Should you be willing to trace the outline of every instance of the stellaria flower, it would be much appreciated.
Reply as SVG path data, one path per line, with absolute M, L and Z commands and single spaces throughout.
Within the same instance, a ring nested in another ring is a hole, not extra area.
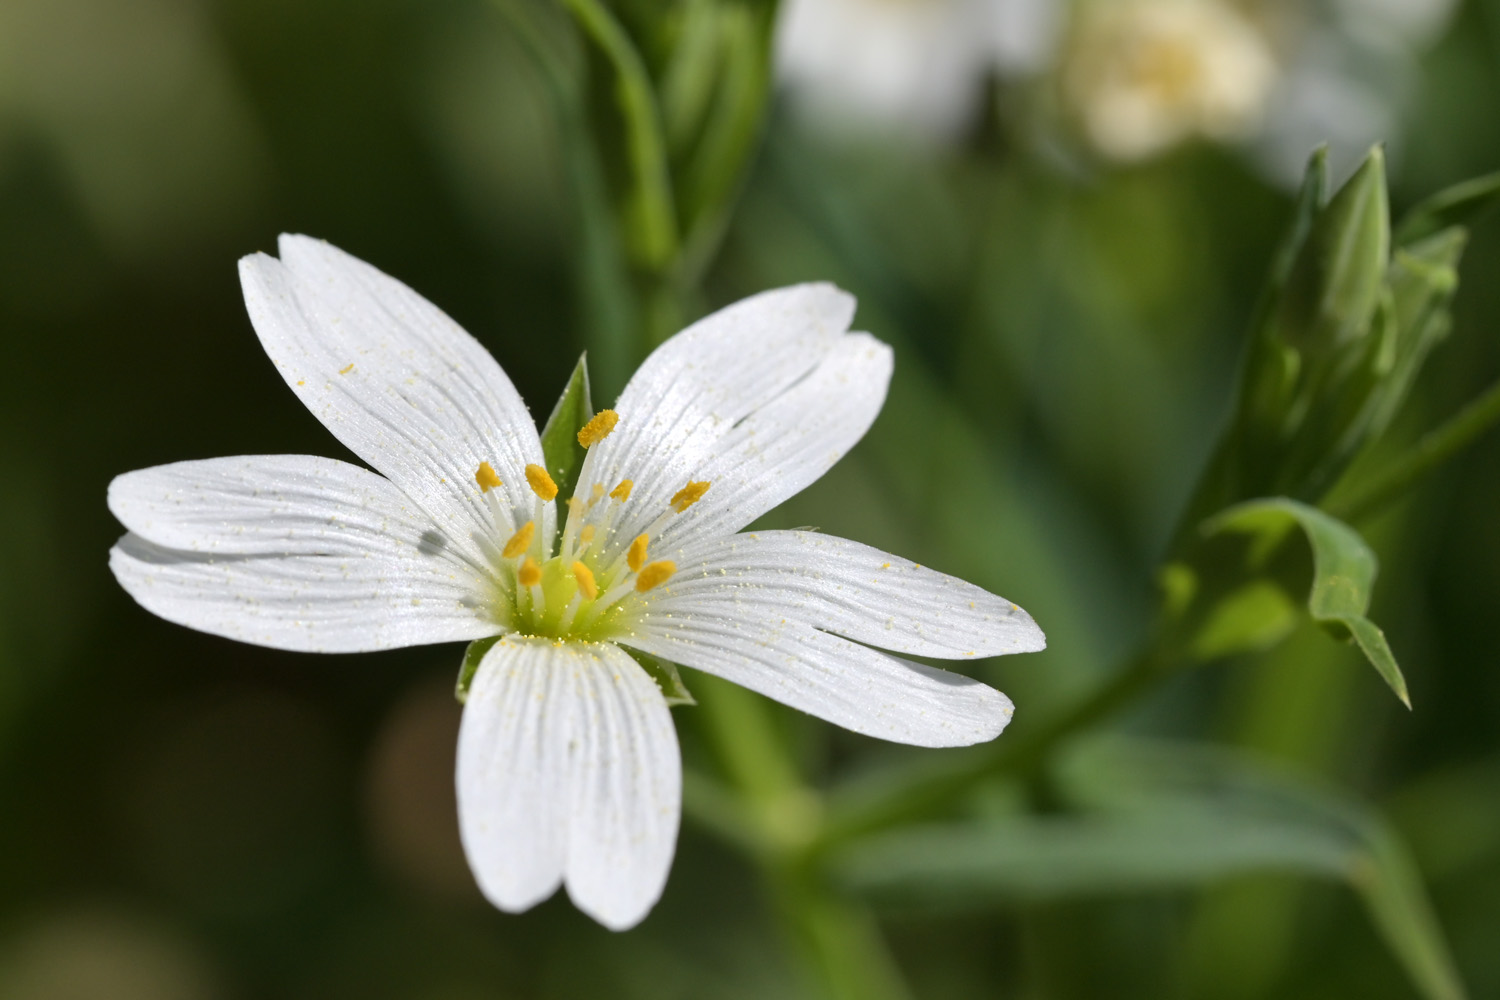
M 537 430 L 512 384 L 487 351 L 437 308 L 391 277 L 319 240 L 285 235 L 277 259 L 257 253 L 240 262 L 247 307 L 259 338 L 288 385 L 337 438 L 377 471 L 316 456 L 236 457 L 178 463 L 124 474 L 110 485 L 109 506 L 129 531 L 110 553 L 116 579 L 148 611 L 198 630 L 291 651 L 354 652 L 459 640 L 488 640 L 463 710 L 456 775 L 463 846 L 482 892 L 500 909 L 522 911 L 565 885 L 578 908 L 615 930 L 635 925 L 661 895 L 675 844 L 681 796 L 680 756 L 664 693 L 626 648 L 715 674 L 856 732 L 921 746 L 961 746 L 994 738 L 1011 718 L 1010 701 L 979 681 L 870 649 L 961 659 L 1041 649 L 1044 636 L 1022 609 L 967 583 L 857 543 L 806 531 L 735 532 L 818 478 L 864 434 L 884 402 L 892 352 L 866 333 L 848 333 L 854 299 L 826 283 L 796 286 L 760 294 L 703 319 L 658 348 L 630 381 L 617 403 L 578 431 L 587 452 L 563 529 Z
M 1278 74 L 1269 40 L 1258 26 L 1232 3 L 1215 0 L 1095 0 L 1081 4 L 1064 75 L 1065 90 L 1076 108 L 1087 137 L 1098 150 L 1110 158 L 1125 161 L 1144 159 L 1195 135 L 1224 140 L 1244 138 L 1258 129 Z

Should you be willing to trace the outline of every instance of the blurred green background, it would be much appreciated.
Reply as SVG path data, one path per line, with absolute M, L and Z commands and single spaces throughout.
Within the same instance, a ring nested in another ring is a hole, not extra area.
M 538 70 L 496 8 L 468 0 L 0 0 L 0 335 L 7 375 L 0 417 L 0 996 L 22 1000 L 302 998 L 784 997 L 816 994 L 755 868 L 687 816 L 666 897 L 638 931 L 610 935 L 557 898 L 520 917 L 490 910 L 471 883 L 457 841 L 452 785 L 459 647 L 316 658 L 239 645 L 162 622 L 136 607 L 108 575 L 105 553 L 121 530 L 103 504 L 111 477 L 146 465 L 237 453 L 345 454 L 283 388 L 244 317 L 234 263 L 289 230 L 324 237 L 410 284 L 476 334 L 542 416 L 593 336 L 578 281 L 581 239 L 565 146 Z M 1239 145 L 1184 141 L 1124 164 L 1087 152 L 1047 110 L 1060 94 L 1035 74 L 992 74 L 960 134 L 918 141 L 897 126 L 829 130 L 785 94 L 774 100 L 721 246 L 678 301 L 683 320 L 763 288 L 808 279 L 833 280 L 860 296 L 858 324 L 896 347 L 897 367 L 888 405 L 866 441 L 829 476 L 766 520 L 854 537 L 974 581 L 1027 607 L 1049 633 L 1049 650 L 976 668 L 1018 704 L 1016 731 L 1060 708 L 1127 657 L 1149 623 L 1159 555 L 1228 413 L 1247 320 L 1294 200 L 1277 169 Z M 1411 850 L 1471 994 L 1500 996 L 1500 677 L 1492 630 L 1500 587 L 1500 437 L 1492 435 L 1363 529 L 1383 560 L 1373 608 L 1409 678 L 1415 711 L 1403 710 L 1355 652 L 1306 625 L 1275 651 L 1174 679 L 1116 722 L 1130 733 L 1246 748 L 1379 806 Z M 1406 997 L 1414 990 L 1345 885 L 1267 871 L 1148 891 L 1005 896 L 939 906 L 875 900 L 880 932 L 914 997 Z M 1500 163 L 1500 2 L 1468 0 L 1413 57 L 1390 152 L 1393 210 Z M 1450 337 L 1434 356 L 1393 434 L 1392 451 L 1459 407 L 1500 373 L 1500 218 L 1475 227 Z M 862 739 L 776 708 L 774 716 L 814 786 L 924 753 Z M 722 767 L 692 708 L 676 709 L 687 765 L 708 774 Z M 997 782 L 972 807 L 1004 813 L 1017 791 Z M 617 388 L 630 370 L 620 363 L 595 378 Z M 1339 180 L 1359 150 L 1334 148 Z

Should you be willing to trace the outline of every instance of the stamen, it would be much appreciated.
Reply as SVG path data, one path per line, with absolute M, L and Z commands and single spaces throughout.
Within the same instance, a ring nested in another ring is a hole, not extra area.
M 591 524 L 583 526 L 579 534 L 579 541 L 582 547 L 587 548 L 592 542 L 595 536 L 595 526 Z
M 619 419 L 618 414 L 610 408 L 600 411 L 578 431 L 577 436 L 578 443 L 583 447 L 587 448 L 607 437 L 615 428 Z
M 482 493 L 486 493 L 490 490 L 502 486 L 502 482 L 493 468 L 487 461 L 482 461 L 474 475 L 475 480 L 480 487 Z
M 627 551 L 627 564 L 632 572 L 639 572 L 646 563 L 649 543 L 649 535 L 644 533 L 637 536 L 632 542 Z
M 592 601 L 598 597 L 598 587 L 593 573 L 584 563 L 575 561 L 571 567 L 580 592 L 586 600 Z
M 635 589 L 639 592 L 647 592 L 664 583 L 674 575 L 676 571 L 675 561 L 663 560 L 650 563 L 641 569 L 635 583 Z
M 508 560 L 528 551 L 531 547 L 535 532 L 535 521 L 528 521 L 508 540 L 502 551 L 502 556 Z
M 611 498 L 623 502 L 627 500 L 631 494 L 633 487 L 633 481 L 629 479 L 624 479 L 609 494 Z
M 671 499 L 670 506 L 679 514 L 700 500 L 708 490 L 711 484 L 709 481 L 690 481 L 685 487 L 677 492 Z
M 595 505 L 604 497 L 604 488 L 602 484 L 597 482 L 593 484 L 590 498 L 588 502 L 590 507 Z
M 535 494 L 544 501 L 552 501 L 558 493 L 558 488 L 544 467 L 536 464 L 528 464 L 525 468 L 525 473 L 528 483 Z
M 586 507 L 584 501 L 576 495 L 567 501 L 568 514 L 561 544 L 560 551 L 565 560 L 572 560 L 573 554 L 574 538 L 578 529 L 578 524 Z
M 518 570 L 518 581 L 521 586 L 529 588 L 537 586 L 540 582 L 542 577 L 541 567 L 533 557 L 528 556 Z
M 580 593 L 575 593 L 566 605 L 557 625 L 557 634 L 566 635 L 572 627 L 579 608 L 581 604 L 581 597 Z

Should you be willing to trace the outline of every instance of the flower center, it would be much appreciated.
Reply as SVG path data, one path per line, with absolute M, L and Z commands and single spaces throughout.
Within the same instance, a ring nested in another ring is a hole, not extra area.
M 635 485 L 628 478 L 609 488 L 601 482 L 581 483 L 566 504 L 566 523 L 555 553 L 537 531 L 544 504 L 557 498 L 558 487 L 544 467 L 532 463 L 522 470 L 528 485 L 537 498 L 535 516 L 505 539 L 495 538 L 488 542 L 497 588 L 497 617 L 515 632 L 561 640 L 602 641 L 617 637 L 643 607 L 649 593 L 666 583 L 678 568 L 672 560 L 651 560 L 651 542 L 670 519 L 684 513 L 705 495 L 711 483 L 691 480 L 673 496 L 659 516 L 625 546 L 615 530 Z M 481 462 L 473 477 L 498 524 L 507 523 L 491 490 L 503 484 L 498 473 L 488 462 Z M 578 432 L 579 442 L 586 448 L 609 436 L 620 419 L 613 410 L 603 410 Z

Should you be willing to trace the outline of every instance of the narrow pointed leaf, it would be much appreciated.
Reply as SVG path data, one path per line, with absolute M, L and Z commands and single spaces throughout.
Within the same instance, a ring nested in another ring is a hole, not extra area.
M 1398 246 L 1409 245 L 1449 227 L 1469 224 L 1479 215 L 1500 200 L 1500 171 L 1459 183 L 1434 194 L 1411 209 L 1402 219 L 1397 229 L 1395 240 Z
M 1379 564 L 1373 552 L 1354 529 L 1317 508 L 1287 498 L 1268 498 L 1241 503 L 1215 516 L 1203 525 L 1203 534 L 1211 536 L 1225 531 L 1258 535 L 1269 552 L 1294 528 L 1300 528 L 1312 549 L 1313 579 L 1306 604 L 1313 619 L 1335 634 L 1352 639 L 1399 698 L 1410 708 L 1407 685 L 1381 630 L 1365 617 Z
M 1047 816 L 1019 814 L 896 830 L 852 844 L 830 862 L 832 876 L 844 889 L 878 902 L 941 912 L 964 912 L 1035 900 L 1186 890 L 1249 873 L 1282 873 L 1342 882 L 1358 894 L 1376 928 L 1421 995 L 1431 1000 L 1460 1000 L 1466 995 L 1421 881 L 1400 840 L 1381 817 L 1368 807 L 1239 753 L 1189 746 L 1102 738 L 1067 755 L 1055 773 L 1055 793 L 1066 812 Z
M 585 455 L 585 448 L 577 441 L 577 433 L 593 416 L 586 352 L 580 358 L 541 433 L 541 440 L 548 471 L 558 488 L 560 498 L 572 497 Z

